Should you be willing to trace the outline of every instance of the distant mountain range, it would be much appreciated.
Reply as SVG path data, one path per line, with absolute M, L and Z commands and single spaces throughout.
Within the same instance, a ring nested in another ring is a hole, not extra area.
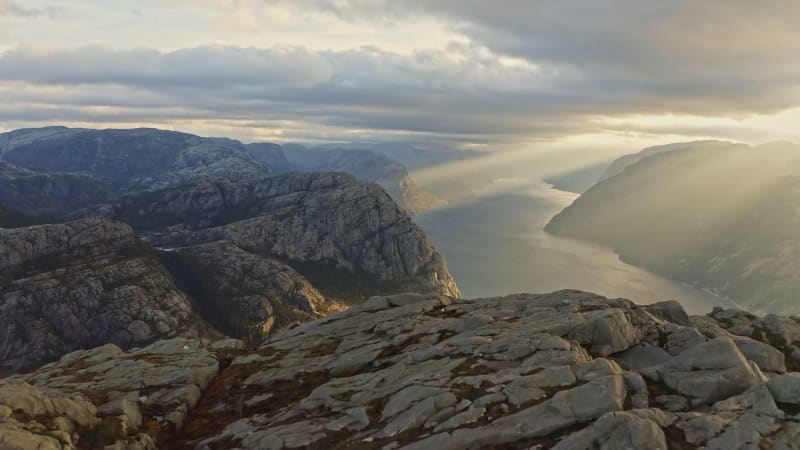
M 53 127 L 0 133 L 0 309 L 0 367 L 25 368 L 49 361 L 73 350 L 111 343 L 127 348 L 177 336 L 188 338 L 234 336 L 256 343 L 296 322 L 319 318 L 376 294 L 414 291 L 461 295 L 444 261 L 421 230 L 378 184 L 359 182 L 350 174 L 323 171 L 335 163 L 320 154 L 319 173 L 275 173 L 292 169 L 280 146 L 269 144 L 243 144 L 234 140 L 151 129 L 95 130 Z M 405 174 L 403 166 L 373 153 L 340 151 L 337 161 L 355 154 L 363 167 L 362 176 L 392 166 L 392 173 Z M 355 166 L 337 163 L 339 171 Z
M 766 312 L 799 313 L 800 307 L 796 296 L 800 283 L 800 145 L 781 142 L 752 146 L 712 141 L 702 141 L 647 149 L 638 154 L 621 158 L 612 164 L 598 182 L 548 224 L 546 230 L 559 235 L 599 242 L 613 247 L 624 260 L 732 299 L 748 308 Z

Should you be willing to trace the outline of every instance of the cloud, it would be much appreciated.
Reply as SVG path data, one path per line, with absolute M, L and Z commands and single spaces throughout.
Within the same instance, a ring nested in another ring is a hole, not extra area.
M 8 51 L 0 57 L 0 78 L 46 84 L 114 84 L 157 87 L 219 88 L 241 85 L 302 86 L 318 84 L 331 76 L 330 67 L 325 58 L 303 49 L 291 48 L 260 49 L 232 47 L 203 47 L 164 52 L 152 49 L 115 50 L 109 47 L 92 46 L 73 49 L 59 49 L 36 47 L 21 47 Z
M 41 8 L 26 8 L 12 0 L 0 0 L 0 17 L 35 18 L 43 17 L 52 18 L 56 18 L 64 14 L 64 9 L 60 7 L 48 6 Z
M 800 10 L 796 0 L 766 0 L 758 5 L 740 0 L 592 0 L 503 0 L 491 3 L 479 0 L 204 0 L 215 10 L 272 8 L 297 15 L 290 21 L 295 28 L 299 17 L 314 14 L 378 30 L 387 24 L 434 21 L 452 32 L 453 43 L 433 42 L 430 48 L 390 51 L 374 45 L 335 51 L 297 47 L 196 46 L 170 51 L 146 48 L 19 46 L 0 55 L 0 95 L 4 100 L 0 120 L 12 121 L 14 114 L 40 120 L 83 120 L 144 121 L 215 120 L 243 124 L 293 123 L 291 132 L 299 134 L 300 124 L 329 134 L 376 135 L 407 135 L 464 142 L 507 142 L 594 133 L 624 133 L 623 126 L 644 132 L 632 117 L 742 118 L 772 114 L 800 106 Z M 648 131 L 675 134 L 680 130 L 723 138 L 735 125 L 696 127 L 670 122 L 668 126 L 646 126 Z M 616 118 L 621 126 L 609 126 L 607 118 Z M 173 4 L 186 0 L 161 0 Z
M 420 16 L 436 16 L 454 29 L 495 53 L 524 59 L 546 70 L 573 75 L 564 84 L 572 83 L 576 89 L 586 90 L 587 101 L 602 95 L 618 96 L 623 103 L 632 97 L 667 102 L 676 112 L 708 114 L 769 112 L 796 106 L 799 96 L 797 81 L 800 77 L 800 27 L 800 2 L 793 0 L 768 0 L 756 3 L 749 0 L 592 0 L 505 0 L 498 2 L 479 0 L 409 0 L 402 2 L 386 0 L 264 0 L 268 3 L 326 12 L 350 21 L 408 21 Z
M 453 46 L 446 51 L 421 51 L 406 55 L 368 48 L 341 52 L 227 47 L 201 47 L 165 53 L 150 49 L 118 50 L 106 47 L 86 47 L 74 49 L 19 47 L 0 55 L 0 91 L 6 103 L 5 114 L 0 110 L 0 118 L 10 121 L 15 111 L 29 120 L 77 116 L 87 121 L 94 113 L 107 119 L 140 120 L 148 114 L 170 120 L 197 117 L 251 120 L 302 120 L 325 127 L 430 133 L 458 136 L 518 134 L 537 128 L 530 124 L 531 115 L 541 113 L 533 100 L 550 87 L 551 80 L 532 66 L 502 63 L 479 49 L 463 46 Z

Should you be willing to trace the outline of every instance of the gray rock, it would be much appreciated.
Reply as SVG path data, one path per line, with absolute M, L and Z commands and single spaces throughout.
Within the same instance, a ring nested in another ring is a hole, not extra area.
M 747 337 L 736 337 L 734 342 L 746 359 L 755 362 L 761 370 L 768 372 L 781 373 L 786 373 L 785 356 L 781 351 L 769 345 Z
M 375 182 L 383 186 L 397 203 L 412 213 L 419 213 L 445 203 L 417 186 L 404 165 L 376 152 L 364 149 L 356 149 L 340 148 L 332 149 L 316 148 L 310 149 L 297 145 L 288 145 L 286 155 L 294 170 L 305 172 L 326 172 L 330 171 L 348 173 L 363 181 Z
M 158 339 L 179 336 L 194 337 L 212 335 L 211 329 L 192 309 L 190 301 L 177 288 L 169 276 L 126 225 L 102 219 L 86 219 L 65 224 L 37 226 L 12 230 L 0 229 L 0 308 L 0 367 L 7 366 L 17 369 L 34 366 L 54 359 L 74 350 L 113 343 L 126 348 L 148 344 Z
M 772 395 L 777 402 L 793 404 L 800 404 L 800 374 L 794 373 L 790 373 L 770 379 L 767 384 Z
M 136 430 L 142 425 L 142 416 L 138 407 L 139 395 L 138 391 L 124 393 L 109 393 L 109 402 L 99 407 L 97 411 L 102 414 L 109 415 L 115 415 L 124 416 L 127 429 Z
M 730 338 L 720 337 L 705 343 L 697 345 L 675 357 L 666 363 L 653 369 L 659 379 L 672 389 L 681 394 L 691 397 L 694 404 L 708 404 L 738 394 L 759 383 L 761 379 L 744 357 Z
M 204 181 L 136 196 L 127 197 L 115 206 L 116 216 L 135 228 L 161 232 L 152 239 L 157 246 L 173 248 L 226 240 L 248 252 L 281 259 L 319 273 L 339 270 L 339 277 L 365 278 L 383 293 L 398 293 L 408 291 L 443 294 L 458 297 L 460 293 L 447 269 L 445 261 L 422 231 L 400 207 L 377 185 L 358 182 L 350 175 L 327 173 L 290 174 L 236 181 L 222 180 Z
M 248 252 L 227 241 L 218 241 L 162 253 L 162 258 L 180 288 L 194 299 L 201 314 L 227 335 L 259 343 L 268 335 L 282 330 L 295 321 L 309 321 L 346 308 L 343 304 L 333 299 L 327 299 L 305 278 L 289 266 L 272 258 Z
M 551 404 L 562 416 L 571 418 L 578 422 L 596 418 L 606 412 L 619 410 L 623 409 L 623 405 L 626 397 L 626 385 L 621 375 L 612 375 L 593 380 L 586 384 L 569 390 L 556 393 L 553 397 Z
M 593 423 L 590 427 L 569 436 L 558 443 L 552 450 L 631 449 L 665 450 L 668 448 L 665 436 L 659 424 L 626 412 L 612 412 L 606 414 Z

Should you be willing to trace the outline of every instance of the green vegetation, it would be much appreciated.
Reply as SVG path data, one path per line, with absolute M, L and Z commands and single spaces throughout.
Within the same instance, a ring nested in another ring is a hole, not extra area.
M 380 280 L 372 274 L 352 272 L 346 269 L 336 267 L 331 263 L 315 263 L 276 258 L 291 267 L 306 278 L 310 283 L 326 297 L 336 299 L 352 305 L 361 303 L 373 296 L 399 293 L 404 291 L 402 284 L 396 281 Z
M 160 258 L 173 277 L 178 288 L 188 295 L 198 312 L 214 327 L 226 334 L 252 343 L 262 341 L 264 337 L 260 323 L 255 323 L 244 314 L 233 299 L 248 295 L 258 295 L 258 292 L 245 292 L 233 289 L 221 289 L 215 275 L 213 267 L 202 263 L 198 257 L 187 251 L 161 252 Z

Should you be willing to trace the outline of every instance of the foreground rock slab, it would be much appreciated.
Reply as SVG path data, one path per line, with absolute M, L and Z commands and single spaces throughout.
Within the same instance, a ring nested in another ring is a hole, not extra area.
M 646 306 L 576 291 L 564 291 L 543 295 L 524 294 L 467 301 L 439 295 L 406 294 L 372 298 L 362 305 L 286 330 L 255 349 L 244 349 L 241 341 L 168 340 L 125 352 L 111 345 L 69 355 L 30 374 L 0 380 L 0 443 L 10 448 L 231 449 L 549 449 L 797 449 L 800 428 L 800 374 L 786 371 L 766 337 L 737 335 L 710 316 L 689 318 L 673 304 Z

